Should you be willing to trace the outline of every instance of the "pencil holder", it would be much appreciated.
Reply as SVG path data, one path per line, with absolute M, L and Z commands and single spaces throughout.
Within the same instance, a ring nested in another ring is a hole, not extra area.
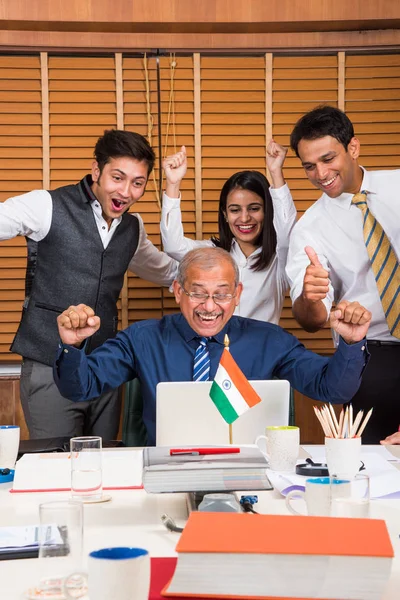
M 361 437 L 349 438 L 331 438 L 325 437 L 325 445 L 326 461 L 328 469 L 330 475 L 353 477 L 359 470 L 361 466 Z

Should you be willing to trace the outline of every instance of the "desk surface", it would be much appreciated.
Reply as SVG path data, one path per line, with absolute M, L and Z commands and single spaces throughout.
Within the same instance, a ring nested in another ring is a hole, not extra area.
M 178 525 L 182 525 L 187 517 L 185 494 L 166 494 L 150 495 L 143 490 L 109 491 L 112 498 L 111 502 L 84 506 L 85 533 L 84 538 L 84 556 L 94 549 L 101 547 L 127 545 L 147 548 L 152 556 L 174 556 L 179 534 L 167 531 L 160 521 L 161 514 L 166 513 L 176 520 Z M 63 492 L 49 493 L 9 494 L 10 484 L 2 484 L 0 488 L 0 526 L 13 526 L 39 523 L 38 507 L 41 502 L 68 499 L 69 494 Z M 395 553 L 391 578 L 382 600 L 398 600 L 400 593 L 400 500 L 373 500 L 371 504 L 371 517 L 385 519 L 388 527 Z M 11 561 L 0 561 L 0 597 L 5 600 L 21 600 L 25 589 L 37 582 L 37 558 Z M 277 514 L 288 514 L 285 503 L 281 495 L 275 491 L 259 493 L 258 511 L 262 513 Z

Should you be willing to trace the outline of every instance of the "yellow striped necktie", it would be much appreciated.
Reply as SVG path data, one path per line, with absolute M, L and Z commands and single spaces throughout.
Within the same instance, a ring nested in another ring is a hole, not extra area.
M 354 195 L 351 202 L 360 209 L 363 215 L 363 228 L 364 240 L 370 260 L 372 270 L 374 274 L 386 320 L 391 334 L 395 337 L 400 338 L 400 266 L 396 255 L 384 230 L 369 209 L 367 202 L 367 192 L 363 191 Z

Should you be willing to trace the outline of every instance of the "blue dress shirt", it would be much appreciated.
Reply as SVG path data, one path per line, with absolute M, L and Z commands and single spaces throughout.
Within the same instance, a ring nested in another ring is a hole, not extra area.
M 156 386 L 159 382 L 192 381 L 194 356 L 199 342 L 199 336 L 189 325 L 182 314 L 164 316 L 161 320 L 148 320 L 135 323 L 108 341 L 88 355 L 81 349 L 61 344 L 54 367 L 55 381 L 62 395 L 74 401 L 82 401 L 94 398 L 136 377 L 140 380 L 144 403 L 143 418 L 147 431 L 149 445 L 155 445 L 156 427 Z M 349 401 L 358 389 L 368 357 L 365 340 L 349 346 L 341 339 L 336 353 L 330 358 L 320 356 L 308 350 L 293 336 L 278 326 L 265 322 L 233 316 L 221 332 L 209 340 L 210 362 L 210 379 L 214 378 L 224 346 L 223 340 L 226 333 L 229 337 L 231 354 L 247 378 L 256 380 L 277 378 L 289 380 L 292 387 L 309 397 L 327 402 L 340 403 Z

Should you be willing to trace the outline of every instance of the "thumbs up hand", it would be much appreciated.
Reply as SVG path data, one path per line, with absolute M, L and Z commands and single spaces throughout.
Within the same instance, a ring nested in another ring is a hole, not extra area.
M 302 294 L 305 299 L 311 302 L 318 302 L 327 296 L 329 289 L 329 273 L 322 265 L 315 250 L 310 246 L 306 246 L 305 251 L 310 261 L 310 265 L 306 269 L 303 284 L 303 290 Z

